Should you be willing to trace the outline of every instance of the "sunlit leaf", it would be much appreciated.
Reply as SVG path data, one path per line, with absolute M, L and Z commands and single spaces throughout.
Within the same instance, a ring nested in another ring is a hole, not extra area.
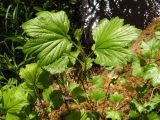
M 69 62 L 69 60 L 68 56 L 64 56 L 62 57 L 56 61 L 51 64 L 47 65 L 48 66 L 44 66 L 44 69 L 48 71 L 52 74 L 61 73 L 65 71 Z
M 136 77 L 143 76 L 143 69 L 140 64 L 140 60 L 138 58 L 136 59 L 132 62 L 132 75 Z
M 79 102 L 84 102 L 86 99 L 86 94 L 84 90 L 80 87 L 76 87 L 71 91 L 71 95 L 76 99 L 78 99 Z
M 108 110 L 106 113 L 106 118 L 111 118 L 113 120 L 121 120 L 122 119 L 122 115 L 121 111 Z
M 159 115 L 155 112 L 151 112 L 151 113 L 147 115 L 148 119 L 149 120 L 160 120 L 160 115 Z
M 113 93 L 115 94 L 111 94 L 109 100 L 113 103 L 121 102 L 123 99 L 123 95 L 117 92 Z
M 117 80 L 119 80 L 121 84 L 125 84 L 126 83 L 126 79 L 123 77 L 121 77 Z
M 76 31 L 74 33 L 75 39 L 78 41 L 80 41 L 81 37 L 83 33 L 83 29 L 81 27 L 80 29 L 76 29 Z
M 91 58 L 87 58 L 86 61 L 86 68 L 87 70 L 91 68 L 93 64 L 94 59 Z
M 93 87 L 97 88 L 101 88 L 104 84 L 104 81 L 102 75 L 97 75 L 99 76 L 93 76 L 92 80 L 91 80 Z
M 37 118 L 38 120 L 37 115 L 38 117 L 37 112 L 34 111 L 30 113 L 29 116 L 28 116 L 30 120 L 37 120 Z
M 3 100 L 2 108 L 8 112 L 6 113 L 16 114 L 20 113 L 20 112 L 22 109 L 24 107 L 28 105 L 29 105 L 28 99 L 27 98 L 28 94 L 27 94 L 23 91 L 20 89 L 15 88 L 11 88 L 11 89 L 6 90 L 8 91 L 3 91 L 2 94 L 3 95 L 2 102 Z
M 18 86 L 21 90 L 22 91 L 26 92 L 28 95 L 28 99 L 30 102 L 34 102 L 34 101 L 36 98 L 35 90 L 32 88 L 34 87 L 27 84 L 24 82 L 22 83 Z
M 91 120 L 93 119 L 89 118 L 87 114 L 84 110 L 79 110 L 81 111 L 74 111 L 70 113 L 70 114 L 66 116 L 65 120 Z
M 48 72 L 44 71 L 39 67 L 37 63 L 33 63 L 31 64 L 27 64 L 25 68 L 21 68 L 20 71 L 20 76 L 23 80 L 24 78 L 25 83 L 32 86 L 35 86 L 42 89 L 45 87 L 48 87 L 50 83 L 50 81 L 49 77 Z
M 67 54 L 70 60 L 73 65 L 76 63 L 77 58 L 80 53 L 80 51 L 78 50 L 71 52 L 68 54 Z
M 150 101 L 144 104 L 145 107 L 148 112 L 150 112 L 156 108 L 156 106 L 157 108 L 160 103 L 160 95 L 158 94 L 156 94 Z
M 49 103 L 50 101 L 50 95 L 53 91 L 53 89 L 51 85 L 49 88 L 43 90 L 42 97 L 43 95 L 43 99 L 48 101 Z
M 80 86 L 80 85 L 76 83 L 72 83 L 68 86 L 70 87 L 68 87 L 71 92 L 76 88 Z
M 139 117 L 140 114 L 136 111 L 132 110 L 130 110 L 129 113 L 129 117 L 134 119 L 138 117 Z
M 4 77 L 0 75 L 0 80 L 6 79 Z
M 21 118 L 15 114 L 7 113 L 6 118 L 6 120 L 21 120 Z
M 75 83 L 71 83 L 68 88 L 69 88 L 69 92 L 70 91 L 72 96 L 76 99 L 78 99 L 79 102 L 82 102 L 86 100 L 86 95 L 85 91 L 81 88 L 79 84 Z
M 94 89 L 91 94 L 91 98 L 96 101 L 103 101 L 105 99 L 106 95 L 104 91 L 99 89 Z
M 132 100 L 131 102 L 135 109 L 140 113 L 145 112 L 145 110 L 144 106 L 139 103 L 135 100 Z
M 143 56 L 149 58 L 155 58 L 156 56 L 156 52 L 160 49 L 159 45 L 160 47 L 160 40 L 155 39 L 157 38 L 152 38 L 151 40 L 145 41 L 147 42 L 142 41 L 141 46 L 141 51 Z
M 144 79 L 149 80 L 151 80 L 152 85 L 155 87 L 156 87 L 160 86 L 160 68 L 157 64 L 153 63 L 154 64 L 147 64 L 149 65 L 145 66 L 144 73 Z
M 43 11 L 38 13 L 36 18 L 30 20 L 23 24 L 22 27 L 27 34 L 33 38 L 28 41 L 27 42 L 24 47 L 24 52 L 25 52 L 29 54 L 36 54 L 39 60 L 39 63 L 42 65 L 46 65 L 50 64 L 61 57 L 64 53 L 66 53 L 70 51 L 72 45 L 70 41 L 70 38 L 67 34 L 69 30 L 69 21 L 66 14 L 62 11 L 54 13 L 46 11 Z
M 139 32 L 135 27 L 128 25 L 123 25 L 123 20 L 117 17 L 109 21 L 105 20 L 101 21 L 93 31 L 93 38 L 95 42 L 94 47 L 93 45 L 92 49 L 96 55 L 97 56 L 95 60 L 96 63 L 101 65 L 104 66 L 115 66 L 119 65 L 126 64 L 130 55 L 130 53 L 128 49 L 126 48 L 130 42 L 134 40 L 138 37 L 139 33 Z

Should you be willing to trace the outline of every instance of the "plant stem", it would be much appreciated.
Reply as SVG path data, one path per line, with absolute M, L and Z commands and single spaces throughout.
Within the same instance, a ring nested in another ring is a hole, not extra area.
M 34 91 L 40 104 L 40 108 L 42 109 L 45 114 L 46 118 L 44 119 L 49 120 L 49 117 L 47 113 L 46 115 L 46 112 L 43 106 L 43 104 L 41 100 L 41 98 L 38 92 L 38 89 L 35 85 L 34 87 Z
M 64 88 L 66 88 L 64 90 L 64 94 L 68 93 L 67 92 L 67 90 L 66 92 L 67 88 L 65 84 L 65 82 L 63 78 L 63 75 L 62 74 L 58 74 L 60 75 L 57 77 L 59 77 L 58 81 L 62 81 L 60 82 L 62 83 Z M 64 100 L 62 96 L 62 98 L 63 100 L 68 112 L 70 112 L 70 109 L 68 103 L 65 99 Z M 58 83 L 61 91 L 63 92 L 63 90 L 61 86 L 60 87 L 60 83 Z
M 74 46 L 82 52 L 80 53 L 86 54 L 82 48 L 81 43 L 79 47 L 74 41 L 71 41 Z
M 150 101 L 153 97 L 154 91 L 158 88 L 153 88 L 152 93 L 151 91 Z
M 109 88 L 111 84 L 111 80 L 112 81 L 111 79 L 107 87 L 107 89 L 105 95 L 106 93 L 106 96 L 104 100 L 105 102 L 108 98 L 109 93 L 108 95 Z M 104 112 L 105 108 L 103 106 L 102 115 Z
M 69 55 L 76 59 L 76 61 L 77 59 L 79 63 L 83 66 L 83 62 L 79 59 L 70 54 L 67 55 Z

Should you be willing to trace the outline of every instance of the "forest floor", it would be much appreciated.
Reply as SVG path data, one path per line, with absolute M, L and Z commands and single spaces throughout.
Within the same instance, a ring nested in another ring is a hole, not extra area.
M 150 81 L 145 80 L 141 77 L 136 77 L 132 75 L 132 69 L 131 64 L 128 64 L 127 66 L 114 68 L 111 72 L 101 67 L 93 67 L 90 71 L 92 75 L 101 75 L 103 76 L 104 84 L 102 89 L 106 92 L 106 96 L 108 96 L 113 93 L 117 92 L 123 95 L 124 97 L 122 101 L 115 104 L 112 103 L 107 99 L 102 102 L 96 102 L 89 99 L 89 101 L 84 102 L 80 103 L 76 103 L 71 97 L 66 95 L 68 99 L 59 109 L 54 110 L 50 113 L 49 114 L 49 119 L 52 120 L 64 120 L 65 116 L 74 111 L 79 111 L 83 109 L 84 111 L 89 112 L 94 112 L 99 114 L 101 119 L 101 120 L 105 120 L 105 112 L 108 108 L 112 108 L 114 110 L 120 110 L 122 111 L 123 119 L 124 119 L 128 118 L 129 112 L 131 108 L 131 101 L 134 99 L 138 100 L 138 102 L 143 104 L 151 99 L 154 93 L 156 92 L 160 92 L 160 91 L 155 90 L 153 86 L 148 82 Z M 160 24 L 160 18 L 159 21 L 153 21 L 149 27 L 145 30 L 142 33 L 138 38 L 137 41 L 130 49 L 134 50 L 137 55 L 140 53 L 140 48 L 139 43 L 147 38 L 149 38 L 153 36 L 155 32 L 154 30 L 156 26 Z M 89 81 L 86 83 L 84 83 L 84 86 L 80 86 L 85 90 L 88 95 L 92 92 L 93 87 Z M 56 84 L 57 85 L 53 85 L 54 91 L 55 89 L 59 90 L 61 89 L 64 93 L 65 94 L 67 90 L 65 88 L 61 88 Z M 156 63 L 160 66 L 160 51 L 159 53 L 158 51 L 156 60 L 157 59 Z M 121 80 L 123 81 L 118 80 L 119 77 L 125 78 Z M 148 61 L 146 58 L 145 60 L 146 64 Z M 71 82 L 75 82 L 74 78 Z
M 122 94 L 124 97 L 123 101 L 120 102 L 116 104 L 112 104 L 109 100 L 103 101 L 105 102 L 100 102 L 98 103 L 93 101 L 80 103 L 81 104 L 77 104 L 73 102 L 68 102 L 66 107 L 66 104 L 62 105 L 59 109 L 52 111 L 49 116 L 51 120 L 63 120 L 63 117 L 67 115 L 70 112 L 83 109 L 88 112 L 96 112 L 102 115 L 103 115 L 106 110 L 110 107 L 114 110 L 121 110 L 123 113 L 123 118 L 127 118 L 129 111 L 131 107 L 131 101 L 134 99 L 139 99 L 139 102 L 142 103 L 149 101 L 152 96 L 153 92 L 155 92 L 154 89 L 149 82 L 140 77 L 136 77 L 132 76 L 131 65 L 128 65 L 123 68 L 123 74 L 121 74 L 126 81 L 121 81 L 117 80 L 113 83 L 109 82 L 115 78 L 110 78 L 113 77 L 117 77 L 117 73 L 111 75 L 105 69 L 104 71 L 100 70 L 102 72 L 98 74 L 101 74 L 103 77 L 104 83 L 105 83 L 103 88 L 105 92 L 106 91 L 107 91 L 107 95 L 117 92 Z M 85 85 L 86 92 L 89 93 L 92 91 L 92 87 L 89 82 L 86 84 Z M 114 72 L 121 72 L 121 70 L 120 69 L 122 68 L 118 68 L 120 71 L 119 71 L 115 69 Z M 143 87 L 147 87 L 147 90 L 143 91 Z M 97 70 L 99 68 L 96 68 L 96 72 Z M 94 72 L 95 72 L 94 68 L 93 71 Z

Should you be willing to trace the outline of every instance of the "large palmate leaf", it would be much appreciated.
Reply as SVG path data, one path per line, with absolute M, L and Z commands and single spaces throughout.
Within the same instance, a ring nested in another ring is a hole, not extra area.
M 46 11 L 44 11 L 38 13 L 36 18 L 30 20 L 23 24 L 22 27 L 27 34 L 31 37 L 33 37 L 25 44 L 24 48 L 24 52 L 28 53 L 29 54 L 36 54 L 39 60 L 39 63 L 42 65 L 46 65 L 50 64 L 59 58 L 65 53 L 70 51 L 72 45 L 70 41 L 70 37 L 67 34 L 69 30 L 69 21 L 66 14 L 62 11 L 54 13 Z
M 151 64 L 147 64 L 149 65 L 145 66 L 144 73 L 144 79 L 149 80 L 150 80 L 153 86 L 155 87 L 159 87 L 160 85 L 160 68 L 157 64 L 153 63 Z
M 25 83 L 31 86 L 35 86 L 42 89 L 48 87 L 50 85 L 50 81 L 49 77 L 48 72 L 44 71 L 39 67 L 37 63 L 31 63 L 33 64 L 28 64 L 27 63 L 26 68 L 21 68 L 20 71 L 20 76 L 23 80 L 24 78 Z
M 138 34 L 139 34 L 139 30 L 134 27 L 129 25 L 124 25 L 123 27 L 123 20 L 117 17 L 109 21 L 105 20 L 101 21 L 93 31 L 93 38 L 95 42 L 94 47 L 93 45 L 92 49 L 96 55 L 97 56 L 95 62 L 101 65 L 106 66 L 114 66 L 121 65 L 126 63 L 130 53 L 128 49 L 126 48 L 131 41 L 137 38 Z
M 61 58 L 51 64 L 49 64 L 49 65 L 44 67 L 44 69 L 48 71 L 52 74 L 60 73 L 65 71 L 69 62 L 69 60 L 68 56 L 62 56 Z
M 3 94 L 2 104 L 2 108 L 8 112 L 6 113 L 15 114 L 19 114 L 23 107 L 27 106 L 28 105 L 29 105 L 28 99 L 27 98 L 28 94 L 24 91 L 18 88 L 19 89 L 15 88 L 11 88 L 11 89 L 6 90 L 8 91 L 3 91 L 3 92 L 2 96 Z
M 155 38 L 150 39 L 152 40 L 146 41 L 147 42 L 142 41 L 141 46 L 141 51 L 143 56 L 149 58 L 155 58 L 156 57 L 156 53 L 160 48 L 160 40 L 159 40 Z

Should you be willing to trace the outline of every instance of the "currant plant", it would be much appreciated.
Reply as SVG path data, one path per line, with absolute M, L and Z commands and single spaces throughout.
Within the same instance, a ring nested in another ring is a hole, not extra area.
M 91 68 L 93 62 L 102 66 L 108 66 L 113 67 L 127 64 L 127 63 L 132 55 L 128 48 L 130 43 L 137 38 L 139 34 L 139 30 L 132 26 L 128 25 L 123 25 L 123 20 L 117 17 L 109 21 L 106 19 L 102 20 L 93 31 L 93 38 L 95 42 L 92 48 L 93 51 L 88 56 L 85 52 L 80 42 L 82 33 L 82 29 L 77 29 L 75 32 L 75 36 L 76 42 L 74 42 L 68 32 L 70 27 L 69 21 L 66 14 L 62 11 L 58 12 L 51 12 L 45 11 L 38 13 L 36 18 L 30 20 L 22 25 L 22 27 L 27 34 L 27 35 L 31 37 L 27 42 L 24 47 L 24 52 L 28 54 L 37 56 L 38 64 L 44 69 L 52 74 L 60 74 L 65 71 L 70 64 L 74 65 L 77 60 L 81 65 L 82 74 L 81 81 L 83 85 L 83 81 L 88 80 L 89 78 L 86 73 L 89 68 Z M 87 93 L 77 84 L 71 84 L 72 88 L 70 89 L 71 95 L 80 102 L 86 99 L 91 99 L 97 101 L 104 101 L 106 98 L 106 94 L 102 88 L 102 76 L 97 77 L 93 78 L 93 86 L 95 86 L 91 93 Z M 115 95 L 111 96 L 111 100 L 115 102 L 121 100 L 124 96 L 117 96 L 117 98 L 115 93 Z M 93 53 L 97 56 L 94 60 L 91 56 Z M 78 56 L 83 56 L 80 60 Z M 97 82 L 99 84 L 97 87 Z M 71 50 L 74 49 L 74 51 Z
M 45 117 L 45 119 L 49 119 L 47 113 L 62 107 L 64 103 L 68 111 L 65 117 L 66 120 L 78 119 L 83 120 L 97 120 L 100 118 L 106 119 L 121 120 L 123 115 L 121 109 L 112 109 L 121 103 L 125 96 L 124 96 L 118 92 L 111 94 L 107 93 L 109 88 L 118 78 L 110 80 L 106 88 L 106 84 L 102 75 L 95 75 L 89 74 L 89 70 L 94 63 L 106 68 L 110 67 L 113 68 L 126 65 L 128 62 L 132 63 L 132 74 L 136 77 L 144 77 L 144 79 L 149 80 L 154 87 L 159 87 L 159 78 L 160 74 L 159 67 L 155 62 L 156 54 L 159 49 L 158 32 L 156 32 L 156 37 L 148 41 L 142 41 L 141 47 L 142 55 L 137 57 L 129 48 L 139 35 L 141 31 L 133 26 L 129 25 L 124 25 L 123 19 L 116 17 L 110 20 L 104 19 L 99 22 L 92 32 L 94 43 L 91 50 L 88 55 L 81 44 L 81 37 L 83 33 L 83 29 L 77 29 L 72 37 L 70 32 L 69 34 L 70 26 L 70 22 L 65 12 L 61 11 L 57 12 L 42 11 L 37 13 L 36 17 L 24 23 L 22 27 L 27 36 L 26 43 L 23 48 L 25 54 L 36 57 L 36 63 L 27 64 L 25 67 L 20 69 L 19 75 L 23 82 L 19 86 L 6 89 L 3 87 L 0 92 L 0 97 L 2 112 L 2 116 L 6 115 L 6 120 L 18 120 L 24 118 L 28 120 L 32 120 L 37 119 L 37 116 Z M 130 111 L 128 118 L 140 118 L 147 114 L 147 119 L 158 118 L 159 116 L 152 110 L 157 110 L 159 105 L 159 94 L 152 96 L 151 100 L 143 105 L 138 102 L 135 98 L 131 104 L 133 108 Z M 97 115 L 93 113 L 87 112 L 83 109 L 79 111 L 75 111 L 69 114 L 69 112 L 77 108 L 78 105 L 85 102 L 93 112 L 98 105 L 108 100 L 111 103 L 109 107 L 102 110 L 100 117 L 97 117 Z M 71 68 L 75 70 L 77 73 L 73 80 L 69 79 L 67 72 Z M 141 61 L 143 57 L 149 59 L 149 62 L 142 66 Z M 122 77 L 120 78 L 124 85 L 126 80 Z M 88 91 L 85 86 L 87 83 L 90 87 Z M 70 106 L 69 101 L 73 102 L 75 104 Z M 42 108 L 42 113 L 37 110 Z M 43 104 L 47 101 L 47 107 Z M 34 107 L 32 106 L 39 106 L 39 108 Z

